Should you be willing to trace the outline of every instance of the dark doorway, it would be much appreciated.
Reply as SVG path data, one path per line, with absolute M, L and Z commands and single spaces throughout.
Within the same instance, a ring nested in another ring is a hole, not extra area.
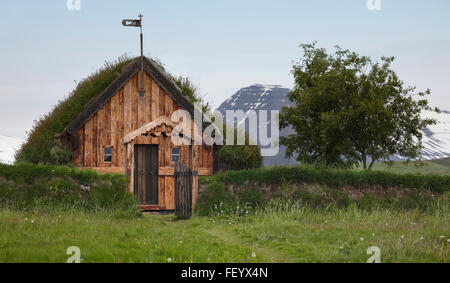
M 134 168 L 134 192 L 137 197 L 138 205 L 158 205 L 158 145 L 134 145 L 134 157 L 135 161 Z

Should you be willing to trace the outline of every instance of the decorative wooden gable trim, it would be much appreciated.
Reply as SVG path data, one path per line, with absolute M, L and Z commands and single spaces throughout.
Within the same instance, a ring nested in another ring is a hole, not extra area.
M 158 136 L 164 133 L 168 134 L 172 132 L 172 130 L 176 125 L 166 117 L 162 116 L 147 124 L 138 129 L 131 132 L 122 138 L 121 143 L 126 144 L 132 141 L 138 137 L 142 135 L 146 135 L 150 134 L 156 136 Z

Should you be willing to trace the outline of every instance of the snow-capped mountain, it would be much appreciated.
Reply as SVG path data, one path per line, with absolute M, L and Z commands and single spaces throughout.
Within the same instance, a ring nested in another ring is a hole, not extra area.
M 280 85 L 266 85 L 257 84 L 241 89 L 230 98 L 221 104 L 218 109 L 222 114 L 226 110 L 235 110 L 239 109 L 245 112 L 249 110 L 279 110 L 283 106 L 291 105 L 286 95 L 289 93 L 290 89 L 281 87 Z
M 246 112 L 250 110 L 281 110 L 281 107 L 293 105 L 287 98 L 290 89 L 276 85 L 264 85 L 256 84 L 249 87 L 242 88 L 235 94 L 220 105 L 217 110 L 224 115 L 226 110 L 242 110 Z M 443 111 L 439 114 L 434 112 L 427 111 L 422 114 L 424 118 L 427 117 L 437 119 L 437 124 L 424 129 L 423 143 L 425 147 L 422 154 L 422 158 L 426 160 L 450 157 L 450 111 Z M 279 152 L 276 156 L 270 157 L 264 157 L 264 163 L 266 166 L 275 165 L 289 165 L 297 162 L 293 159 L 287 159 L 285 156 L 285 147 L 281 146 Z M 292 129 L 284 129 L 280 132 L 280 136 L 285 136 L 293 132 Z
M 14 155 L 16 150 L 20 148 L 20 147 L 24 141 L 23 140 L 3 135 L 0 134 L 0 163 L 6 163 L 10 164 L 14 162 Z
M 291 104 L 287 97 L 290 90 L 279 85 L 266 85 L 256 84 L 249 87 L 243 88 L 219 106 L 217 110 L 221 112 L 224 117 L 226 110 L 241 110 L 246 113 L 251 110 L 279 110 L 284 106 L 289 106 Z M 263 160 L 265 166 L 286 165 L 290 165 L 298 163 L 295 159 L 289 159 L 285 157 L 286 148 L 280 145 L 278 154 L 274 156 L 264 157 Z M 286 136 L 294 131 L 287 128 L 280 131 L 280 136 Z M 267 122 L 268 132 L 268 136 L 271 137 L 270 126 L 270 122 Z M 251 137 L 256 141 L 257 137 Z M 248 122 L 245 128 L 248 129 Z M 260 145 L 259 139 L 258 144 Z
M 450 157 L 450 111 L 443 111 L 439 113 L 428 111 L 422 113 L 422 118 L 432 118 L 437 120 L 437 124 L 429 126 L 423 130 L 424 135 L 422 141 L 425 147 L 422 153 L 423 159 L 436 159 Z

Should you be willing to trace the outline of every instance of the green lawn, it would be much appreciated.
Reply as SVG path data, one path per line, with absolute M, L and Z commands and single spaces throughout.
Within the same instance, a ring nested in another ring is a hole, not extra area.
M 252 212 L 246 217 L 195 217 L 189 220 L 178 220 L 171 216 L 146 215 L 140 218 L 117 218 L 101 214 L 61 213 L 63 214 L 29 214 L 22 212 L 4 210 L 0 212 L 0 262 L 67 262 L 66 249 L 70 246 L 79 246 L 83 262 L 285 262 L 366 262 L 369 257 L 365 252 L 369 246 L 378 246 L 381 250 L 381 262 L 449 262 L 449 242 L 450 230 L 448 213 L 437 212 L 433 215 L 426 215 L 418 211 L 400 212 L 381 211 L 369 212 L 361 212 L 353 208 L 331 212 L 317 211 L 304 208 L 268 208 L 266 211 Z
M 441 159 L 430 161 L 426 161 L 421 165 L 416 164 L 418 163 L 412 162 L 406 164 L 402 162 L 393 162 L 392 167 L 383 162 L 376 162 L 374 165 L 373 170 L 388 171 L 394 173 L 404 174 L 408 173 L 428 175 L 450 175 L 450 158 L 444 158 L 446 159 Z M 361 166 L 358 170 L 362 170 Z

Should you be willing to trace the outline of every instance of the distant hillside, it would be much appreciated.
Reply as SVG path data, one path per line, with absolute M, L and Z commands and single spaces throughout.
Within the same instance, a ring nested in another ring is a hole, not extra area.
M 282 87 L 278 85 L 266 85 L 256 84 L 249 87 L 242 88 L 236 93 L 220 105 L 217 110 L 224 114 L 226 110 L 242 110 L 246 112 L 250 110 L 281 110 L 282 107 L 292 105 L 287 98 L 290 89 Z M 428 117 L 437 119 L 438 123 L 423 130 L 424 135 L 423 139 L 423 143 L 425 147 L 422 154 L 423 159 L 428 160 L 450 157 L 450 111 L 443 110 L 440 114 L 428 111 L 423 113 L 423 117 Z M 285 156 L 285 147 L 280 146 L 280 151 L 275 157 L 264 157 L 264 166 L 283 165 L 291 165 L 297 162 L 293 159 L 287 159 Z M 283 129 L 280 133 L 281 136 L 287 136 L 294 131 L 291 129 Z M 398 156 L 394 156 L 392 160 L 403 160 Z
M 450 168 L 450 158 L 442 158 L 444 159 L 439 159 L 431 161 L 432 162 L 440 165 L 445 166 Z

